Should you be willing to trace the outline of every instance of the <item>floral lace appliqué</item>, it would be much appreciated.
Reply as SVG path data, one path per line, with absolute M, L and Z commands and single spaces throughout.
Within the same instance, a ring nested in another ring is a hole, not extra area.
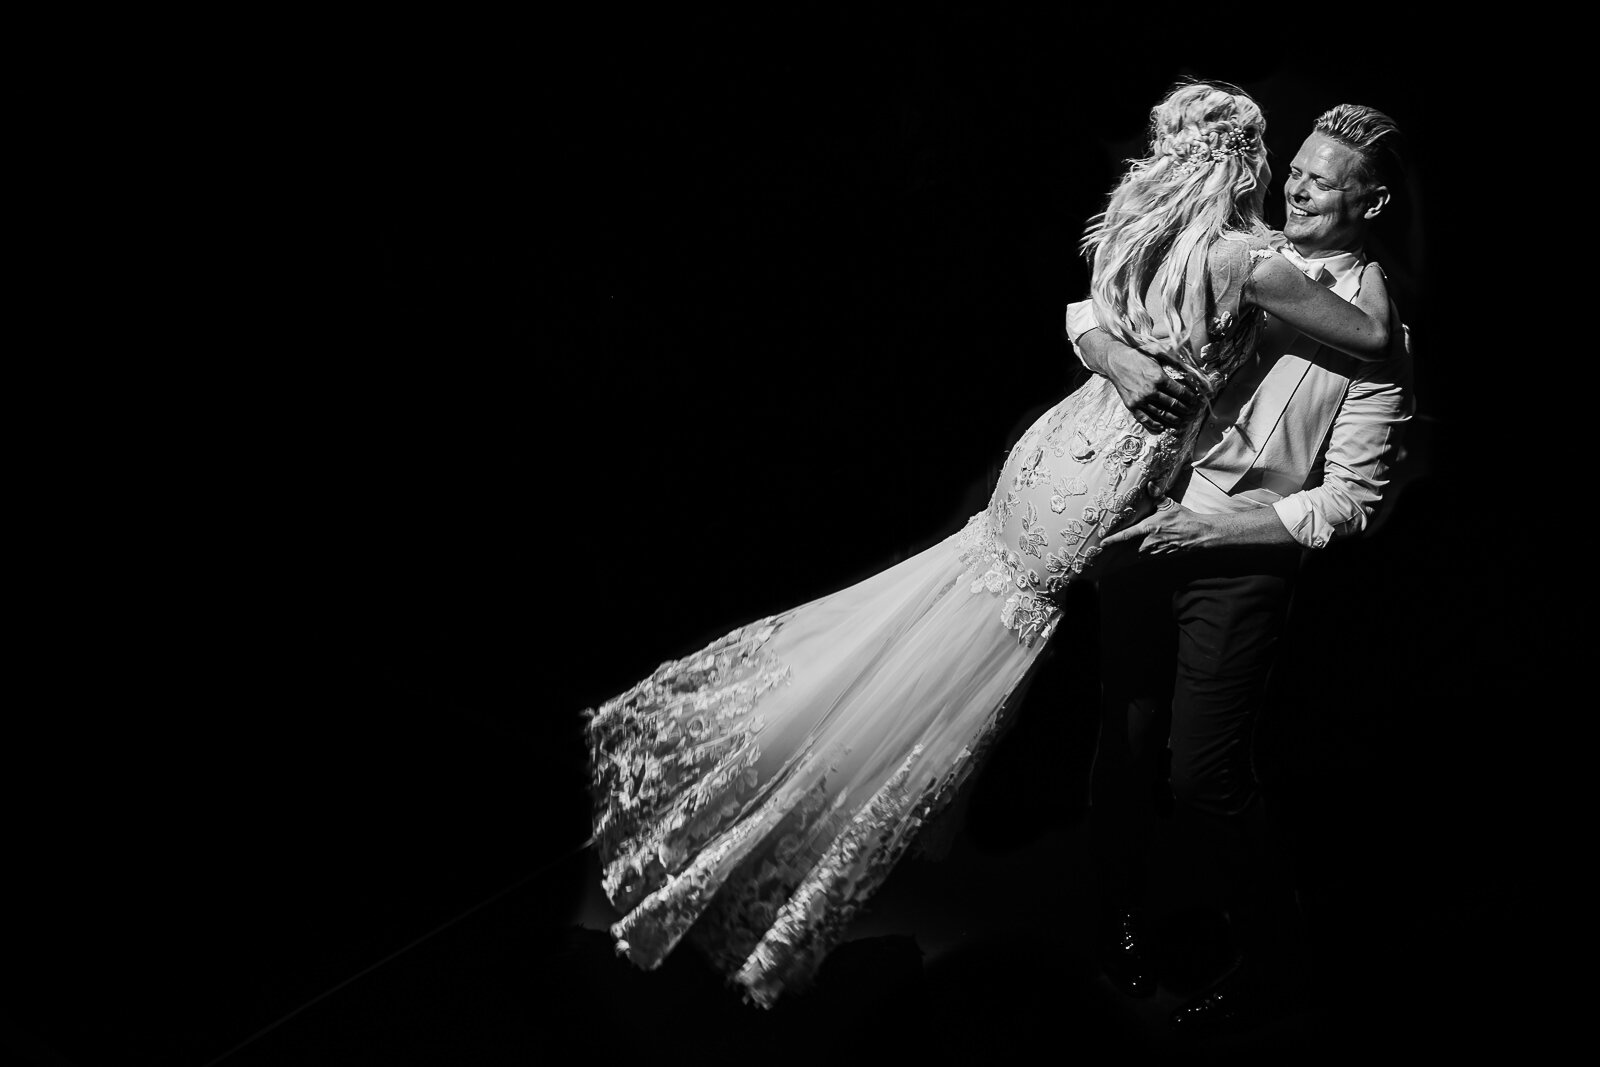
M 971 593 L 996 595 L 1008 588 L 1014 590 L 1001 606 L 999 621 L 1008 629 L 1015 631 L 1024 645 L 1030 646 L 1038 639 L 1048 639 L 1059 619 L 1060 609 L 1051 600 L 1033 589 L 1038 583 L 1037 572 L 1022 567 L 1019 554 L 1004 547 L 991 530 L 991 514 L 979 513 L 970 519 L 957 539 L 957 549 L 966 568 Z M 1025 519 L 1029 529 L 1034 530 L 1037 519 L 1036 510 Z M 1042 527 L 1038 527 L 1039 545 L 1045 543 Z M 1043 552 L 1030 550 L 1030 554 L 1043 558 Z M 1036 544 L 1031 538 L 1026 544 Z
M 789 669 L 763 647 L 778 627 L 777 619 L 764 619 L 724 637 L 693 656 L 664 664 L 650 677 L 589 714 L 585 732 L 591 755 L 591 786 L 597 814 L 593 832 L 604 864 L 603 885 L 611 901 L 625 911 L 659 886 L 700 846 L 741 814 L 757 786 L 755 766 L 761 755 L 756 739 L 765 724 L 755 708 L 763 693 L 789 679 Z

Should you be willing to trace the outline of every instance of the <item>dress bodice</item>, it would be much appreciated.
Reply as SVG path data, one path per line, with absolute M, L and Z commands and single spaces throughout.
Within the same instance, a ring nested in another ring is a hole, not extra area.
M 973 522 L 966 534 L 968 562 L 989 562 L 981 580 L 992 594 L 1006 593 L 1001 620 L 1026 640 L 1049 633 L 1064 591 L 1098 557 L 1103 536 L 1140 518 L 1152 506 L 1144 485 L 1153 481 L 1165 489 L 1181 467 L 1198 433 L 1200 416 L 1178 429 L 1152 435 L 1130 415 L 1109 380 L 1097 375 L 1038 419 L 1013 448 L 992 496 L 984 523 Z M 1212 396 L 1220 392 L 1230 375 L 1253 353 L 1263 314 L 1243 299 L 1253 261 L 1272 252 L 1270 236 L 1228 235 L 1217 242 L 1208 258 L 1207 335 L 1192 365 Z

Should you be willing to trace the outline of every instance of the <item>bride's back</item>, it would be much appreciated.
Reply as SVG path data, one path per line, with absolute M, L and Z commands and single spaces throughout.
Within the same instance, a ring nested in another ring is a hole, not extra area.
M 1227 288 L 1216 284 L 1214 261 L 1219 251 L 1225 271 L 1233 270 L 1226 243 L 1267 233 L 1260 217 L 1270 174 L 1263 139 L 1265 119 L 1258 104 L 1235 87 L 1219 83 L 1194 82 L 1178 86 L 1151 111 L 1148 156 L 1130 162 L 1129 170 L 1110 196 L 1106 210 L 1091 220 L 1081 247 L 1092 260 L 1092 290 L 1099 324 L 1126 345 L 1164 350 L 1193 367 L 1206 340 L 1215 296 Z

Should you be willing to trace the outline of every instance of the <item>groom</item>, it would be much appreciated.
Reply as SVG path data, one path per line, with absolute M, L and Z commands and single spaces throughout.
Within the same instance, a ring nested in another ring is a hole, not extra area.
M 1101 580 L 1103 716 L 1091 787 L 1090 839 L 1107 888 L 1106 972 L 1129 995 L 1149 995 L 1157 980 L 1142 911 L 1147 855 L 1164 770 L 1169 775 L 1174 827 L 1193 854 L 1216 865 L 1227 908 L 1234 963 L 1217 982 L 1174 1012 L 1173 1027 L 1193 1034 L 1238 1028 L 1263 1021 L 1281 1007 L 1281 994 L 1303 970 L 1299 917 L 1285 860 L 1270 843 L 1266 812 L 1251 761 L 1251 738 L 1302 554 L 1362 530 L 1380 504 L 1402 427 L 1413 413 L 1409 351 L 1400 328 L 1388 360 L 1361 364 L 1269 319 L 1256 352 L 1211 405 L 1185 473 L 1151 516 L 1103 542 L 1135 546 L 1140 562 Z M 1323 113 L 1291 162 L 1285 183 L 1287 256 L 1309 276 L 1349 300 L 1357 290 L 1366 236 L 1402 184 L 1397 127 L 1388 115 L 1347 103 Z M 1199 396 L 1162 372 L 1158 360 L 1118 343 L 1096 326 L 1090 303 L 1070 306 L 1066 331 L 1085 366 L 1110 380 L 1133 415 L 1152 432 L 1175 426 L 1202 407 Z

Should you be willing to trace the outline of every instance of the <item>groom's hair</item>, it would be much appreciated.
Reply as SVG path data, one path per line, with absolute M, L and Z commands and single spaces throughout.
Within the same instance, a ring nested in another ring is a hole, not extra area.
M 1355 104 L 1340 104 L 1323 113 L 1316 121 L 1314 130 L 1355 150 L 1361 162 L 1356 175 L 1366 189 L 1379 185 L 1386 186 L 1392 196 L 1398 196 L 1404 187 L 1403 134 L 1393 119 L 1374 108 Z

